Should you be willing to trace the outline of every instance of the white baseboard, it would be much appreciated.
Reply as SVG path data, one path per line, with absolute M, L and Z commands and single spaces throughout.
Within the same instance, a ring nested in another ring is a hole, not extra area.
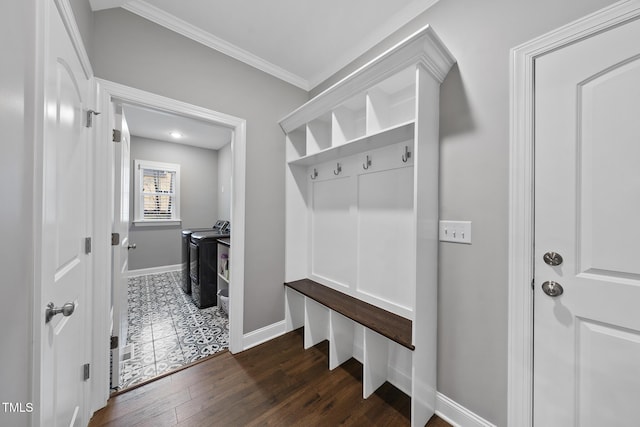
M 285 320 L 278 322 L 248 333 L 243 335 L 243 350 L 246 350 L 275 338 L 282 335 L 286 332 L 286 325 Z
M 389 365 L 388 368 L 388 376 L 387 381 L 409 396 L 411 396 L 412 390 L 412 382 L 411 373 L 402 372 L 401 370 L 397 369 L 397 367 Z
M 444 420 L 455 427 L 495 427 L 495 425 L 482 418 L 441 393 L 437 392 L 436 397 L 436 414 Z
M 151 274 L 156 274 L 169 272 L 174 271 L 180 271 L 182 267 L 182 264 L 177 264 L 175 265 L 171 265 L 155 267 L 142 269 L 133 270 L 129 270 L 128 277 L 133 277 Z

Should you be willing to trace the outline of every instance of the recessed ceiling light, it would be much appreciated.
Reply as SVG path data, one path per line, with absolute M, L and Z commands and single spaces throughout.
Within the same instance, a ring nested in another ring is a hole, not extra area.
M 170 136 L 176 139 L 182 138 L 183 136 L 180 132 L 176 131 L 172 131 L 171 133 L 170 131 Z

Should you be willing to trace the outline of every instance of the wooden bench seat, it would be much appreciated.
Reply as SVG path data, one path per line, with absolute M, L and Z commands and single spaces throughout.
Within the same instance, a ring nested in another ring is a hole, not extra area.
M 411 350 L 416 350 L 412 343 L 412 321 L 405 318 L 340 292 L 309 279 L 303 279 L 284 284 L 286 286 L 344 316 Z

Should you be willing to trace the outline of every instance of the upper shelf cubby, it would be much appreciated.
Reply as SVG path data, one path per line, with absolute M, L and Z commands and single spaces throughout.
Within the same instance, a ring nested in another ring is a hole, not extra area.
M 366 134 L 372 134 L 404 122 L 415 120 L 416 89 L 416 69 L 414 65 L 400 72 L 372 87 L 367 91 L 366 126 Z
M 312 99 L 278 122 L 286 134 L 305 128 L 305 150 L 296 149 L 288 151 L 287 160 L 291 163 L 303 158 L 305 162 L 313 161 L 315 154 L 328 152 L 339 153 L 334 148 L 364 140 L 375 135 L 384 135 L 387 130 L 417 122 L 417 106 L 424 90 L 417 85 L 418 67 L 421 67 L 438 82 L 442 82 L 455 61 L 453 57 L 435 33 L 431 27 L 427 26 L 422 29 L 363 66 Z M 367 144 L 358 143 L 365 150 Z
M 331 147 L 324 150 L 308 154 L 306 156 L 292 157 L 288 164 L 299 165 L 313 165 L 353 155 L 359 153 L 372 150 L 407 140 L 413 141 L 414 133 L 414 122 L 411 121 L 394 126 L 373 134 L 359 137 L 340 145 Z

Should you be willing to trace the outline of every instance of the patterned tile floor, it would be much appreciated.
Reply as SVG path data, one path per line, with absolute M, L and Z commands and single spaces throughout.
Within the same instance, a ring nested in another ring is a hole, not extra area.
M 228 348 L 228 317 L 215 306 L 199 310 L 192 301 L 190 296 L 185 294 L 180 287 L 181 271 L 148 275 L 128 278 L 128 299 L 129 308 L 128 317 L 129 327 L 127 344 L 133 344 L 134 349 L 132 358 L 121 362 L 120 390 L 136 384 Z

